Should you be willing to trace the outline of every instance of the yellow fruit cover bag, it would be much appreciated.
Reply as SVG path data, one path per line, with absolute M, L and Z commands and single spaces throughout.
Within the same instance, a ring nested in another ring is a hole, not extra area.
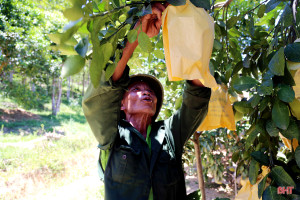
M 217 84 L 214 78 L 210 73 L 209 68 L 209 64 L 214 41 L 214 22 L 212 17 L 202 8 L 197 8 L 188 0 L 187 1 L 186 5 L 176 6 L 169 5 L 163 13 L 163 38 L 166 64 L 169 78 L 170 81 L 176 81 L 184 79 L 190 80 L 194 79 L 198 79 L 207 87 L 217 89 Z
M 229 97 L 227 90 L 227 87 L 224 85 L 221 86 L 219 85 L 218 89 L 214 91 L 212 89 L 211 97 L 209 103 L 207 116 L 206 116 L 201 124 L 197 130 L 198 131 L 204 131 L 211 130 L 219 128 L 226 128 L 230 130 L 236 130 L 236 128 L 233 110 Z

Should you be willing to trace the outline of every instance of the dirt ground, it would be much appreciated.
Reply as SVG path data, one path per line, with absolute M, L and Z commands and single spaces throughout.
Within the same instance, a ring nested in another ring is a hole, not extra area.
M 25 110 L 19 108 L 15 109 L 1 109 L 0 107 L 0 121 L 9 122 L 21 121 L 34 120 L 40 120 L 41 118 L 40 116 L 32 113 L 28 112 Z

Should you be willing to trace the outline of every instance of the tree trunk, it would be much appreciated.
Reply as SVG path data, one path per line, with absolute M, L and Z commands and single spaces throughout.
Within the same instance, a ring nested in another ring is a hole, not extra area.
M 74 78 L 71 79 L 70 77 L 71 80 L 70 93 L 73 99 L 74 97 L 74 95 L 72 91 L 73 87 Z
M 56 116 L 59 111 L 61 102 L 62 85 L 62 81 L 61 78 L 57 78 L 53 77 L 52 86 L 52 115 Z
M 88 77 L 87 84 L 88 86 L 90 83 L 90 77 L 88 73 Z
M 192 140 L 194 144 L 195 153 L 197 169 L 197 175 L 199 184 L 199 188 L 201 192 L 201 194 L 202 200 L 206 200 L 205 190 L 205 186 L 204 183 L 202 167 L 201 154 L 199 140 L 199 138 L 202 132 L 195 132 Z
M 22 85 L 26 85 L 27 80 L 25 76 L 23 76 L 21 80 Z
M 30 84 L 32 93 L 33 92 L 37 91 L 36 90 L 36 87 L 33 81 L 31 79 Z M 25 85 L 25 84 L 24 83 L 24 85 Z
M 13 71 L 10 71 L 9 74 L 9 81 L 12 85 L 13 79 Z
M 55 95 L 55 78 L 53 75 L 52 86 L 52 115 L 56 116 L 57 113 L 56 112 Z
M 82 87 L 82 96 L 84 96 L 85 86 L 85 73 L 83 70 L 83 74 Z
M 67 80 L 68 82 L 67 95 L 67 100 L 69 103 L 70 98 L 70 94 L 71 86 L 70 88 L 71 77 L 69 76 Z
M 62 78 L 58 78 L 58 82 L 57 89 L 58 91 L 56 105 L 56 113 L 58 113 L 60 109 L 61 101 L 62 87 Z

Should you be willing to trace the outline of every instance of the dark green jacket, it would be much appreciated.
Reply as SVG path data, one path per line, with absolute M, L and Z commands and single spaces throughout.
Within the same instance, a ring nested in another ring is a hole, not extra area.
M 184 144 L 195 131 L 200 124 L 207 112 L 208 104 L 210 96 L 210 89 L 193 86 L 187 82 L 183 97 L 183 102 L 182 106 L 173 116 L 166 120 L 152 123 L 152 127 L 150 136 L 151 140 L 151 154 L 148 145 L 142 135 L 124 119 L 120 119 L 120 103 L 129 80 L 128 71 L 117 83 L 108 82 L 102 83 L 100 87 L 95 90 L 91 85 L 86 93 L 83 102 L 83 109 L 87 120 L 99 144 L 100 149 L 105 150 L 110 149 L 110 154 L 105 171 L 104 181 L 105 185 L 105 199 L 110 200 L 148 200 L 150 190 L 152 186 L 154 200 L 183 200 L 186 196 L 185 184 L 181 158 Z

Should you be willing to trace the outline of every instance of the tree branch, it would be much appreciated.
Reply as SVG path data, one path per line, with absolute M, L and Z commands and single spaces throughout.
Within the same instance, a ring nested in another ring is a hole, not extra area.
M 245 13 L 241 16 L 244 16 L 250 12 L 254 11 L 256 9 L 266 2 L 270 0 L 266 0 L 260 3 L 260 4 L 253 8 L 249 10 Z
M 89 16 L 92 18 L 100 17 L 120 10 L 128 6 L 139 5 L 146 4 L 146 2 L 135 2 L 130 4 L 124 4 L 126 5 L 116 8 L 115 8 L 112 10 L 106 11 L 102 13 L 98 13 L 94 15 Z

